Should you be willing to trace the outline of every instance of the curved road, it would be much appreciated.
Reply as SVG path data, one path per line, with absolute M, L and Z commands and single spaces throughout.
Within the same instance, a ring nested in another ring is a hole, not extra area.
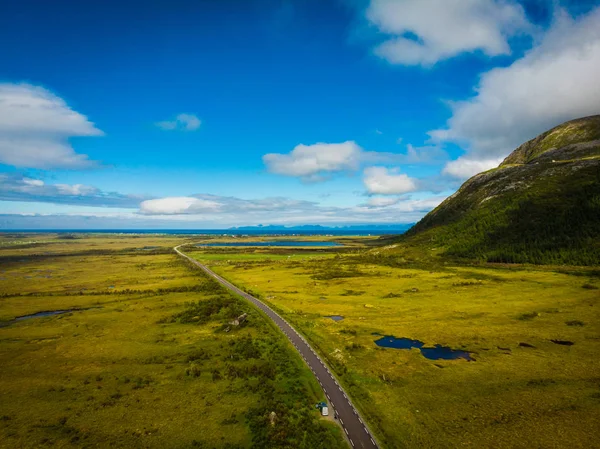
M 270 308 L 258 299 L 241 290 L 202 264 L 183 253 L 179 249 L 183 244 L 174 248 L 175 252 L 202 270 L 232 292 L 250 301 L 268 315 L 292 343 L 316 377 L 326 395 L 333 410 L 337 413 L 339 421 L 352 447 L 357 448 L 378 448 L 376 442 L 355 408 L 342 388 L 338 383 L 328 368 L 304 338 L 288 323 Z

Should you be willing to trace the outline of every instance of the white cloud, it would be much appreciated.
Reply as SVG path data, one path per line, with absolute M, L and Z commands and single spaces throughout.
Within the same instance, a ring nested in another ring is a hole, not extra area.
M 95 161 L 90 161 L 86 155 L 76 153 L 67 140 L 71 137 L 80 136 L 98 136 L 103 134 L 87 117 L 71 109 L 64 100 L 42 87 L 25 84 L 0 83 L 0 163 L 21 167 L 44 169 L 60 168 L 75 169 L 88 168 L 95 165 Z
M 408 144 L 406 154 L 402 155 L 402 157 L 399 161 L 400 163 L 409 164 L 435 164 L 447 160 L 448 154 L 439 147 L 434 145 L 428 146 L 418 147 Z
M 56 188 L 60 194 L 76 196 L 83 196 L 93 194 L 99 191 L 98 189 L 94 187 L 81 184 L 70 185 L 66 184 L 55 184 Z
M 414 199 L 404 196 L 395 198 L 375 197 L 370 199 L 368 203 L 358 206 L 352 209 L 353 213 L 358 215 L 367 214 L 373 217 L 380 217 L 381 222 L 390 221 L 394 221 L 395 217 L 414 217 L 411 219 L 402 221 L 417 221 L 425 214 L 439 205 L 446 197 L 444 196 L 437 196 Z
M 402 201 L 393 207 L 400 213 L 403 212 L 419 212 L 423 215 L 436 207 L 447 198 L 444 196 L 437 196 L 433 197 L 403 201 Z
M 150 220 L 172 220 L 178 222 L 201 222 L 219 226 L 225 225 L 236 226 L 252 224 L 325 224 L 356 223 L 404 223 L 416 221 L 442 201 L 444 197 L 430 197 L 415 199 L 406 196 L 388 197 L 373 197 L 365 204 L 347 207 L 324 206 L 315 202 L 285 198 L 244 199 L 205 194 L 183 197 L 169 197 L 141 202 L 138 216 L 143 216 Z
M 147 198 L 135 195 L 126 195 L 113 192 L 104 192 L 95 187 L 81 184 L 47 184 L 41 180 L 24 177 L 18 174 L 0 173 L 0 201 L 33 202 L 84 206 L 134 208 L 138 206 L 140 202 Z
M 205 214 L 227 214 L 241 217 L 245 216 L 262 215 L 268 216 L 274 212 L 285 214 L 312 210 L 318 205 L 314 202 L 278 197 L 248 200 L 244 199 L 207 194 L 197 194 L 185 197 L 169 197 L 148 200 L 141 203 L 140 208 L 140 213 L 148 215 L 182 215 Z
M 324 173 L 328 173 L 346 170 L 358 170 L 364 152 L 362 148 L 353 141 L 349 141 L 342 143 L 319 143 L 312 145 L 297 145 L 290 154 L 271 153 L 263 156 L 263 160 L 267 168 L 270 172 L 283 175 L 301 177 L 309 180 Z
M 502 162 L 502 158 L 498 159 L 482 160 L 472 160 L 462 157 L 447 163 L 443 170 L 443 174 L 449 175 L 455 178 L 462 179 L 467 179 L 477 174 L 496 167 Z
M 505 157 L 519 145 L 545 131 L 568 120 L 600 113 L 600 84 L 598 76 L 600 72 L 600 7 L 587 15 L 576 20 L 563 13 L 559 14 L 554 23 L 539 45 L 508 67 L 494 69 L 484 74 L 473 98 L 452 105 L 452 115 L 447 124 L 447 128 L 430 132 L 434 141 L 450 141 L 465 145 L 467 152 L 465 159 L 472 161 L 489 161 Z
M 140 210 L 141 214 L 156 215 L 199 214 L 209 212 L 214 212 L 218 211 L 221 205 L 217 202 L 193 197 L 165 197 L 167 198 L 154 199 L 143 201 L 140 205 Z
M 332 173 L 346 171 L 356 171 L 366 164 L 395 164 L 408 162 L 413 163 L 422 163 L 440 155 L 440 151 L 437 147 L 409 148 L 414 154 L 404 154 L 384 152 L 366 151 L 353 141 L 347 141 L 342 143 L 319 143 L 312 145 L 298 145 L 288 154 L 273 153 L 264 155 L 263 160 L 269 172 L 282 175 L 298 177 L 306 181 L 313 182 L 326 180 Z M 414 156 L 418 154 L 421 159 L 417 161 Z
M 201 124 L 201 120 L 195 115 L 182 113 L 177 115 L 174 120 L 157 122 L 155 125 L 164 130 L 175 130 L 194 131 L 200 128 Z
M 496 56 L 510 53 L 508 38 L 518 33 L 531 28 L 520 5 L 512 0 L 372 0 L 366 11 L 367 20 L 384 33 L 393 36 L 375 48 L 375 54 L 394 64 L 430 66 L 441 60 L 448 59 L 465 52 L 480 50 L 488 56 Z
M 24 178 L 23 177 L 22 182 L 25 186 L 40 187 L 44 186 L 45 184 L 43 181 L 34 179 Z
M 364 170 L 364 176 L 363 181 L 367 189 L 368 193 L 373 194 L 390 195 L 401 194 L 417 190 L 416 180 L 413 179 L 404 174 L 397 173 L 385 167 L 369 167 Z
M 371 197 L 366 204 L 367 207 L 376 207 L 374 208 L 388 207 L 397 204 L 402 199 L 399 197 Z
M 4 201 L 4 208 L 0 218 L 0 228 L 38 227 L 103 228 L 135 228 L 159 226 L 163 228 L 176 226 L 198 229 L 219 228 L 225 226 L 268 224 L 328 224 L 333 225 L 379 223 L 406 223 L 416 221 L 440 202 L 444 197 L 425 197 L 414 199 L 407 196 L 387 197 L 373 197 L 365 204 L 343 207 L 325 206 L 315 202 L 279 197 L 273 198 L 245 199 L 204 194 L 148 200 L 130 195 L 113 194 L 99 191 L 89 195 L 71 195 L 59 192 L 55 185 L 26 182 L 35 180 L 0 174 L 0 201 Z M 48 215 L 48 220 L 33 220 L 28 227 L 20 218 L 26 213 L 40 218 L 38 202 L 54 203 L 53 213 Z M 10 210 L 9 201 L 21 202 L 14 210 Z M 105 217 L 106 221 L 85 221 L 89 219 Z M 117 208 L 109 211 L 105 207 Z M 131 209 L 138 206 L 137 212 Z

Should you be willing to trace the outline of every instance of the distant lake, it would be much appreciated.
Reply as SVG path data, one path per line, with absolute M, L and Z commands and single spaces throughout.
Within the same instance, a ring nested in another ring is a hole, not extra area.
M 344 245 L 335 242 L 325 241 L 273 241 L 271 242 L 227 242 L 207 243 L 197 244 L 196 247 L 339 247 Z

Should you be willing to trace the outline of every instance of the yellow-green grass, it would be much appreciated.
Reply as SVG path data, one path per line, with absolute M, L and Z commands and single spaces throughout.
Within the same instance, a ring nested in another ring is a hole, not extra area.
M 586 448 L 597 447 L 600 424 L 600 330 L 599 319 L 600 280 L 584 270 L 571 268 L 568 275 L 551 269 L 487 267 L 396 268 L 366 263 L 353 255 L 324 260 L 274 260 L 270 262 L 223 264 L 197 252 L 194 256 L 234 283 L 254 292 L 275 308 L 304 334 L 330 364 L 386 447 Z M 374 333 L 419 339 L 429 346 L 439 344 L 470 351 L 475 361 L 456 360 L 450 361 L 425 359 L 420 352 L 376 347 Z M 573 341 L 573 346 L 559 345 L 550 340 Z M 333 322 L 327 315 L 343 315 L 342 322 Z
M 248 252 L 244 253 L 226 253 L 222 254 L 206 253 L 201 256 L 205 260 L 230 262 L 234 263 L 240 261 L 265 261 L 288 260 L 295 260 L 333 257 L 333 254 L 314 253 L 298 254 L 292 254 L 288 255 L 282 254 L 268 254 L 257 252 Z
M 195 285 L 198 280 L 196 273 L 182 271 L 180 262 L 170 254 L 158 254 L 154 255 L 134 254 L 93 256 L 86 255 L 66 257 L 62 256 L 28 257 L 3 263 L 0 269 L 0 286 L 3 294 L 29 294 L 42 292 L 61 293 L 89 293 L 98 292 L 113 293 L 128 289 L 143 290 Z
M 308 418 L 278 416 L 272 429 L 286 433 L 285 422 L 311 423 L 306 434 L 319 435 L 325 446 L 342 447 L 344 443 L 339 427 L 329 422 L 318 423 L 318 413 L 311 405 L 323 398 L 314 378 L 290 345 L 260 312 L 240 300 L 241 306 L 250 313 L 249 323 L 241 329 L 222 330 L 228 319 L 217 315 L 204 324 L 184 323 L 175 317 L 189 308 L 189 301 L 205 301 L 215 296 L 212 291 L 175 292 L 167 290 L 204 284 L 208 281 L 199 271 L 189 267 L 174 254 L 125 254 L 110 256 L 85 256 L 85 245 L 79 242 L 81 255 L 54 257 L 26 257 L 21 261 L 0 259 L 2 293 L 8 294 L 0 299 L 0 321 L 40 311 L 76 308 L 89 309 L 51 317 L 27 319 L 0 328 L 0 447 L 136 447 L 167 448 L 208 447 L 283 447 L 277 442 L 256 441 L 257 431 L 251 427 L 252 411 L 264 406 L 264 392 L 252 383 L 263 383 L 260 377 L 227 377 L 229 366 L 242 367 L 274 360 L 277 377 L 270 382 L 273 404 L 287 404 L 287 409 L 299 414 L 310 413 Z M 234 343 L 245 337 L 251 337 L 261 351 L 258 359 L 237 361 Z M 35 272 L 52 270 L 52 278 L 23 278 Z M 199 377 L 186 374 L 191 367 L 200 371 Z M 107 295 L 106 286 L 115 284 L 115 292 Z M 145 290 L 141 293 L 125 293 L 126 288 Z M 218 370 L 222 378 L 214 380 L 212 370 Z M 275 356 L 280 351 L 285 362 Z M 204 357 L 192 361 L 199 352 Z
M 88 254 L 99 253 L 110 253 L 127 251 L 145 253 L 149 252 L 148 247 L 154 247 L 155 252 L 166 252 L 176 245 L 192 240 L 192 236 L 173 235 L 119 234 L 44 234 L 26 233 L 22 234 L 0 233 L 0 257 L 10 256 L 43 255 L 58 255 L 87 252 Z
M 301 235 L 293 236 L 271 235 L 249 235 L 227 236 L 210 235 L 193 238 L 194 242 L 201 243 L 213 243 L 217 242 L 224 243 L 244 243 L 245 245 L 251 242 L 276 242 L 289 241 L 300 242 L 304 241 L 309 242 L 339 242 L 345 245 L 352 246 L 360 246 L 377 241 L 380 237 L 376 236 L 345 236 L 323 235 Z

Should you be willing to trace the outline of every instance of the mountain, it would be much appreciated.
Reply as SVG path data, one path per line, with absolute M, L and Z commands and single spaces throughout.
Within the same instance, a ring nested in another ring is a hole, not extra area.
M 477 175 L 465 182 L 458 191 L 426 216 L 403 236 L 399 240 L 416 245 L 425 245 L 442 250 L 444 255 L 491 262 L 549 264 L 600 265 L 600 116 L 593 116 L 567 122 L 522 145 L 506 158 L 499 167 Z

